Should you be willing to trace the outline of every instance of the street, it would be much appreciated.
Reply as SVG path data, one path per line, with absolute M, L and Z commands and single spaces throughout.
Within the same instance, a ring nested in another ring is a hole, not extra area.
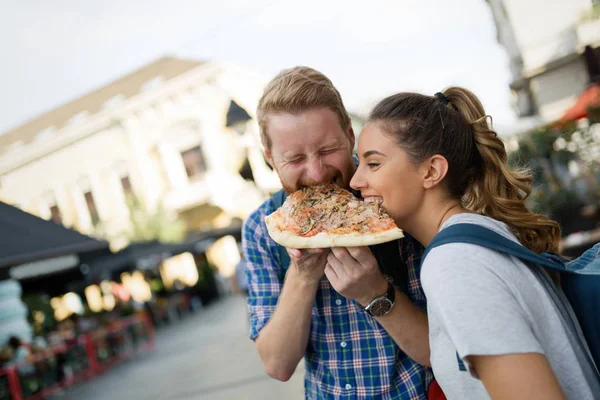
M 264 372 L 253 342 L 248 340 L 245 303 L 241 297 L 233 296 L 186 316 L 180 321 L 159 330 L 156 335 L 156 350 L 136 356 L 88 382 L 80 383 L 53 398 L 106 400 L 129 399 L 159 400 L 166 399 L 207 399 L 266 399 L 303 399 L 303 361 L 299 366 L 295 374 L 289 382 L 282 383 L 268 377 Z

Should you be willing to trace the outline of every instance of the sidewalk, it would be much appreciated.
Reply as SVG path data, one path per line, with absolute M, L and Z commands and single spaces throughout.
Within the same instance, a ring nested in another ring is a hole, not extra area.
M 248 339 L 245 304 L 241 297 L 229 297 L 207 308 L 187 316 L 183 320 L 156 332 L 156 351 L 140 355 L 115 367 L 92 381 L 81 383 L 53 399 L 107 400 L 128 399 L 160 400 L 167 399 L 228 400 L 232 399 L 265 400 L 303 400 L 303 362 L 289 382 L 282 383 L 272 379 L 265 374 L 253 343 Z

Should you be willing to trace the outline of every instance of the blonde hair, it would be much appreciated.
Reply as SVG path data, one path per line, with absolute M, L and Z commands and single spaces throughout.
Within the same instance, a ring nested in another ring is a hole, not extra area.
M 299 66 L 282 71 L 268 83 L 258 104 L 257 111 L 257 116 L 260 130 L 261 140 L 265 149 L 271 150 L 271 142 L 267 128 L 267 116 L 272 113 L 296 113 L 320 107 L 327 107 L 337 115 L 341 127 L 347 134 L 351 126 L 351 119 L 343 104 L 340 94 L 329 78 L 318 71 L 309 67 Z
M 525 201 L 531 192 L 531 177 L 527 170 L 511 169 L 507 163 L 507 155 L 504 144 L 488 124 L 488 117 L 479 99 L 469 90 L 459 87 L 448 87 L 441 95 L 427 96 L 415 93 L 400 93 L 382 100 L 372 111 L 370 119 L 379 123 L 385 131 L 394 136 L 397 142 L 409 155 L 414 162 L 420 162 L 433 155 L 439 154 L 445 157 L 449 166 L 444 182 L 452 196 L 461 200 L 465 208 L 506 223 L 524 246 L 538 253 L 545 251 L 558 252 L 560 233 L 559 225 L 545 216 L 534 213 L 527 209 Z

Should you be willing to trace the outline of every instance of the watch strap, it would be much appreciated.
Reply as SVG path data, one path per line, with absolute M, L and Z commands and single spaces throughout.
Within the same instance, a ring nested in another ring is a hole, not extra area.
M 372 315 L 370 312 L 370 307 L 373 303 L 376 300 L 382 298 L 380 297 L 384 297 L 391 301 L 392 304 L 396 303 L 395 302 L 395 288 L 389 281 L 388 283 L 388 288 L 385 294 L 376 297 L 370 302 L 365 306 L 359 303 L 358 302 L 359 306 Z

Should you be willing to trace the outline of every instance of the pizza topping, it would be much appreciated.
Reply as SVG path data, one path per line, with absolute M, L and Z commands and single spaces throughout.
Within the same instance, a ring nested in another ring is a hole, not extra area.
M 327 184 L 316 187 L 304 188 L 291 194 L 278 210 L 266 217 L 265 222 L 273 239 L 282 246 L 298 248 L 319 248 L 337 246 L 362 246 L 380 243 L 402 237 L 402 232 L 388 215 L 382 205 L 382 198 L 372 197 L 367 201 L 363 201 L 357 198 L 351 193 L 334 184 Z
M 314 221 L 310 218 L 308 218 L 308 219 L 304 225 L 303 228 L 303 232 L 302 230 L 301 235 L 306 235 L 314 226 Z
M 283 218 L 280 222 L 282 230 L 290 231 L 301 236 L 309 237 L 325 231 L 340 233 L 364 233 L 376 230 L 386 230 L 396 228 L 394 223 L 381 205 L 381 198 L 369 198 L 369 201 L 362 201 L 352 195 L 349 191 L 342 189 L 333 183 L 314 187 L 307 187 L 291 194 L 279 211 Z

